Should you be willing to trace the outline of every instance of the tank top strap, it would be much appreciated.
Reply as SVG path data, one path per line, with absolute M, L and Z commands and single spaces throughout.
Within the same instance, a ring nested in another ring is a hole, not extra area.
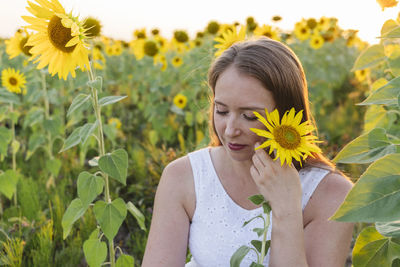
M 299 172 L 300 179 L 303 192 L 302 195 L 302 205 L 303 211 L 310 198 L 319 184 L 323 179 L 330 171 L 328 170 L 316 167 L 308 167 L 301 169 Z

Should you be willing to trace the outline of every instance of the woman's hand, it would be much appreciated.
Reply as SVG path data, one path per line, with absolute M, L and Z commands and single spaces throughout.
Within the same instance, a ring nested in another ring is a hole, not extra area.
M 250 169 L 250 173 L 260 192 L 269 203 L 272 209 L 272 213 L 274 217 L 285 217 L 291 214 L 297 214 L 302 211 L 301 203 L 302 199 L 302 190 L 300 182 L 299 174 L 293 165 L 289 166 L 285 164 L 281 167 L 280 160 L 274 160 L 262 149 L 257 149 L 252 158 L 253 164 Z M 255 147 L 260 146 L 257 143 Z

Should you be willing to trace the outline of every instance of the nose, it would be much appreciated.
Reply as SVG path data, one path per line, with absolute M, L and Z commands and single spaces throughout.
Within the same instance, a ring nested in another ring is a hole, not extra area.
M 227 121 L 227 122 L 225 130 L 225 135 L 228 137 L 233 137 L 237 136 L 241 134 L 240 123 L 233 117 L 235 116 L 231 116 Z

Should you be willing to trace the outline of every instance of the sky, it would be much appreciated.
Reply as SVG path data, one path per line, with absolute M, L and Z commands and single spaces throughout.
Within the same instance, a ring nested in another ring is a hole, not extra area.
M 400 7 L 388 8 L 383 11 L 375 0 L 231 0 L 123 0 L 59 0 L 67 12 L 71 11 L 82 18 L 89 16 L 99 19 L 103 25 L 102 33 L 107 36 L 128 41 L 132 39 L 133 30 L 144 27 L 148 29 L 157 28 L 161 30 L 161 34 L 166 37 L 171 37 L 174 30 L 186 30 L 192 38 L 197 32 L 204 30 L 209 21 L 215 20 L 221 23 L 231 23 L 236 22 L 245 23 L 246 17 L 253 16 L 259 24 L 270 24 L 275 25 L 285 30 L 293 29 L 295 23 L 303 18 L 314 18 L 318 19 L 322 16 L 338 18 L 338 23 L 341 28 L 359 30 L 358 34 L 360 38 L 372 44 L 379 42 L 380 29 L 385 21 L 389 19 L 396 19 L 399 12 Z M 28 4 L 26 0 L 0 0 L 0 37 L 7 38 L 13 36 L 16 30 L 27 23 L 21 19 L 21 15 L 30 15 L 25 8 Z M 277 23 L 273 24 L 271 18 L 276 15 L 282 16 L 283 20 Z

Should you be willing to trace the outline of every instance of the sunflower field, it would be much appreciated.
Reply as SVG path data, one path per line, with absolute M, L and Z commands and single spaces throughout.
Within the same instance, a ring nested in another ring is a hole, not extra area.
M 400 20 L 396 18 L 387 21 L 382 27 L 381 44 L 371 45 L 359 39 L 356 30 L 341 29 L 336 18 L 305 18 L 295 24 L 290 31 L 279 28 L 279 15 L 259 22 L 250 17 L 244 22 L 225 23 L 211 21 L 193 37 L 183 29 L 177 29 L 171 37 L 164 37 L 159 29 L 132 29 L 131 41 L 118 40 L 102 35 L 100 19 L 91 17 L 83 18 L 76 17 L 56 0 L 35 0 L 26 4 L 31 16 L 22 16 L 25 22 L 12 38 L 0 40 L 0 266 L 141 266 L 152 214 L 154 195 L 163 169 L 169 162 L 209 143 L 209 88 L 207 82 L 207 71 L 212 61 L 234 42 L 258 36 L 265 36 L 285 43 L 297 54 L 305 69 L 312 112 L 318 128 L 321 150 L 357 184 L 333 219 L 357 222 L 352 243 L 353 255 L 349 255 L 349 266 L 400 266 L 399 198 L 400 192 L 399 146 L 400 142 L 400 83 Z

